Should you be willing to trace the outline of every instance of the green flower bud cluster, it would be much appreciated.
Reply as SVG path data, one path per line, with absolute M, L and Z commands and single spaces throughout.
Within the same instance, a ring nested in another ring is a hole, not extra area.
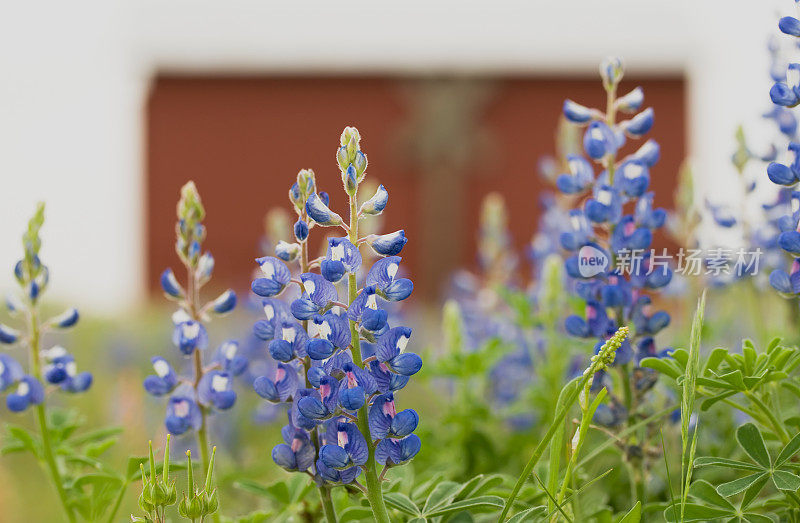
M 191 452 L 187 450 L 188 472 L 188 491 L 184 492 L 184 496 L 178 506 L 179 514 L 183 517 L 192 521 L 201 520 L 217 511 L 219 507 L 219 498 L 216 490 L 211 487 L 216 449 L 216 447 L 213 447 L 205 482 L 202 489 L 196 488 L 194 484 L 193 472 L 191 458 Z
M 290 199 L 300 215 L 304 212 L 306 202 L 311 195 L 316 192 L 316 184 L 314 171 L 310 169 L 303 169 L 298 172 L 297 181 L 290 189 L 289 194 Z
M 585 370 L 584 375 L 589 373 L 593 374 L 602 370 L 610 366 L 614 361 L 617 349 L 618 350 L 630 332 L 628 326 L 621 326 L 613 336 L 606 341 L 598 352 L 592 357 L 590 366 Z
M 39 296 L 43 293 L 47 285 L 49 276 L 47 267 L 42 264 L 39 257 L 39 252 L 41 247 L 40 230 L 44 222 L 44 203 L 39 202 L 35 213 L 28 223 L 28 227 L 22 238 L 24 253 L 23 259 L 18 262 L 14 271 L 15 277 L 20 285 L 24 289 L 26 294 L 34 305 L 38 300 Z
M 152 443 L 149 443 L 149 467 L 150 473 L 149 478 L 145 472 L 144 466 L 140 464 L 143 486 L 138 502 L 140 508 L 147 516 L 132 516 L 132 522 L 160 523 L 165 521 L 164 516 L 165 508 L 174 505 L 177 500 L 177 493 L 174 481 L 170 481 L 169 474 L 169 452 L 170 436 L 168 435 L 165 447 L 161 479 L 157 475 Z
M 206 235 L 206 230 L 202 223 L 205 216 L 205 211 L 195 184 L 190 181 L 181 188 L 181 197 L 177 206 L 178 221 L 176 225 L 176 251 L 180 259 L 187 265 L 191 267 L 196 267 L 200 256 L 202 243 Z
M 353 196 L 356 192 L 357 187 L 364 179 L 368 161 L 366 155 L 361 151 L 360 144 L 360 135 L 358 130 L 354 127 L 348 126 L 343 131 L 340 138 L 340 143 L 341 147 L 337 150 L 337 162 L 341 172 L 344 188 L 348 195 Z

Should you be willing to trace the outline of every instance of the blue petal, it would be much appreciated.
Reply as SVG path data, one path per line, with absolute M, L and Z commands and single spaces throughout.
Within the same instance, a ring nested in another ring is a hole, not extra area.
M 396 373 L 406 376 L 410 376 L 416 374 L 422 367 L 422 361 L 419 355 L 412 353 L 402 353 L 397 356 L 388 362 L 387 365 Z
M 276 361 L 287 362 L 293 359 L 295 356 L 293 349 L 292 344 L 282 339 L 275 339 L 269 343 L 268 347 L 270 354 Z
M 798 97 L 791 88 L 784 83 L 780 82 L 776 82 L 771 88 L 769 92 L 770 98 L 776 105 L 787 107 L 795 107 L 798 103 Z
M 583 338 L 590 336 L 589 328 L 584 319 L 576 315 L 571 315 L 565 319 L 565 329 L 567 333 L 573 336 Z
M 563 108 L 563 114 L 568 120 L 574 123 L 586 123 L 590 121 L 592 117 L 592 110 L 569 99 L 564 101 Z
M 392 328 L 388 331 L 379 337 L 376 347 L 376 356 L 379 361 L 385 362 L 394 358 L 404 350 L 412 334 L 412 329 L 401 326 Z
M 344 379 L 340 388 L 338 395 L 339 402 L 342 407 L 348 410 L 355 411 L 361 408 L 365 402 L 365 395 L 364 390 L 360 385 L 353 388 L 347 388 L 346 383 Z
M 781 32 L 791 36 L 800 37 L 800 20 L 793 17 L 788 16 L 782 17 L 779 21 L 778 26 Z
M 298 220 L 294 225 L 293 230 L 295 237 L 297 241 L 302 242 L 306 240 L 308 236 L 309 232 L 309 228 L 306 222 L 302 220 Z
M 778 245 L 784 250 L 796 256 L 800 256 L 800 232 L 794 231 L 787 231 L 781 233 L 778 237 Z
M 343 263 L 344 262 L 325 259 L 322 259 L 320 266 L 320 272 L 325 279 L 333 283 L 340 281 L 347 272 Z
M 176 298 L 182 298 L 184 295 L 183 289 L 177 280 L 171 268 L 167 268 L 162 274 L 160 278 L 160 283 L 165 293 L 170 296 Z
M 412 433 L 417 428 L 419 421 L 419 416 L 413 409 L 408 409 L 401 412 L 399 412 L 391 422 L 391 430 L 394 437 L 402 438 Z
M 212 302 L 212 308 L 213 312 L 219 315 L 225 314 L 231 311 L 235 308 L 237 301 L 237 295 L 231 290 L 229 289 L 223 293 Z
M 777 269 L 770 273 L 769 279 L 770 285 L 780 293 L 786 297 L 794 297 L 794 290 L 791 283 L 789 274 L 782 270 Z
M 383 290 L 384 293 L 389 301 L 402 301 L 409 297 L 413 290 L 413 282 L 410 280 L 405 278 L 401 278 L 395 280 Z
M 779 163 L 773 162 L 768 165 L 767 172 L 769 179 L 776 184 L 786 186 L 791 186 L 797 183 L 797 178 L 789 167 Z
M 652 108 L 649 108 L 640 113 L 630 120 L 624 123 L 624 128 L 625 132 L 634 137 L 640 137 L 647 133 L 651 129 L 654 122 L 654 113 Z
M 306 350 L 309 357 L 315 360 L 323 360 L 329 358 L 335 350 L 335 348 L 331 342 L 326 339 L 309 339 Z
M 388 313 L 382 309 L 378 309 L 364 308 L 362 315 L 361 324 L 367 330 L 375 332 L 381 330 L 387 325 Z
M 400 230 L 395 232 L 375 237 L 371 242 L 370 245 L 375 252 L 383 256 L 393 256 L 399 254 L 408 240 L 405 236 L 404 230 Z
M 348 467 L 351 465 L 350 461 L 350 457 L 346 451 L 337 445 L 330 444 L 321 446 L 319 453 L 321 461 L 327 466 L 334 469 L 343 469 Z
M 382 184 L 380 185 L 373 196 L 367 201 L 363 203 L 360 209 L 360 213 L 368 215 L 380 215 L 386 206 L 388 201 L 388 193 Z
M 300 399 L 298 403 L 298 408 L 303 415 L 311 419 L 323 419 L 331 414 L 328 410 L 318 398 L 311 396 L 307 396 Z
M 283 468 L 291 471 L 297 469 L 297 462 L 294 453 L 289 445 L 283 443 L 275 446 L 272 450 L 272 458 L 274 462 Z

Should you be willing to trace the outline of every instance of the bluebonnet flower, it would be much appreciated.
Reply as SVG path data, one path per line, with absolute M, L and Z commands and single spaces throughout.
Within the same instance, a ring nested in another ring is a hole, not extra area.
M 20 330 L 0 322 L 0 344 L 13 345 L 26 342 L 29 353 L 29 374 L 22 365 L 10 355 L 0 353 L 0 392 L 7 392 L 6 405 L 12 412 L 22 412 L 32 405 L 44 409 L 44 382 L 56 385 L 64 392 L 79 393 L 88 390 L 92 383 L 92 373 L 79 371 L 75 358 L 59 344 L 46 349 L 41 348 L 41 339 L 45 333 L 55 330 L 68 330 L 78 323 L 80 316 L 77 308 L 68 308 L 63 312 L 44 321 L 40 321 L 39 302 L 49 283 L 49 271 L 39 258 L 41 243 L 39 233 L 44 221 L 44 205 L 40 204 L 28 224 L 28 228 L 23 237 L 23 258 L 16 263 L 13 271 L 21 292 L 9 294 L 6 298 L 6 305 L 11 318 L 27 317 L 32 321 L 29 334 L 25 338 Z
M 407 241 L 404 230 L 388 234 L 359 234 L 359 219 L 382 214 L 389 198 L 382 184 L 371 198 L 358 206 L 358 189 L 365 177 L 367 160 L 360 148 L 360 134 L 350 126 L 343 131 L 336 156 L 351 211 L 349 225 L 329 208 L 330 198 L 319 190 L 312 170 L 301 170 L 289 194 L 298 219 L 293 230 L 299 253 L 292 261 L 296 268 L 296 277 L 280 259 L 267 257 L 257 259 L 266 277 L 254 280 L 251 290 L 265 299 L 261 303 L 265 317 L 256 322 L 252 332 L 267 343 L 271 357 L 278 362 L 274 374 L 257 376 L 252 383 L 257 394 L 271 403 L 289 403 L 289 424 L 283 428 L 284 443 L 276 445 L 271 453 L 275 462 L 287 470 L 313 473 L 324 497 L 331 486 L 354 483 L 362 472 L 376 475 L 376 461 L 370 459 L 370 449 L 391 448 L 389 465 L 407 462 L 419 451 L 419 440 L 412 434 L 419 417 L 410 409 L 395 415 L 393 393 L 401 390 L 422 366 L 420 357 L 404 350 L 412 331 L 406 327 L 391 326 L 386 305 L 408 299 L 414 287 L 410 279 L 402 277 L 399 255 Z M 316 226 L 340 227 L 345 235 L 328 237 L 325 256 L 315 259 L 308 258 L 308 239 Z M 367 270 L 360 247 L 369 245 L 380 258 Z M 389 418 L 387 430 L 377 430 L 387 420 L 369 416 L 377 408 Z M 290 288 L 297 291 L 294 298 L 276 298 Z M 393 443 L 412 437 L 411 443 Z
M 171 434 L 180 435 L 185 433 L 190 430 L 201 430 L 203 423 L 203 416 L 200 408 L 194 398 L 194 390 L 180 390 L 170 397 L 168 401 L 165 421 L 165 425 L 167 429 Z
M 44 400 L 44 389 L 40 381 L 32 375 L 24 375 L 18 380 L 16 390 L 8 395 L 6 399 L 6 403 L 9 410 L 13 412 L 22 412 L 32 405 L 40 405 Z
M 227 410 L 234 405 L 237 395 L 233 389 L 235 377 L 244 374 L 249 362 L 239 352 L 236 341 L 225 341 L 211 354 L 206 354 L 210 341 L 207 325 L 213 318 L 229 314 L 237 305 L 237 295 L 230 289 L 203 303 L 201 299 L 201 289 L 212 279 L 215 262 L 210 252 L 202 250 L 207 231 L 204 225 L 205 211 L 194 183 L 190 181 L 181 188 L 181 196 L 177 206 L 176 251 L 187 275 L 186 282 L 182 284 L 170 267 L 162 273 L 160 281 L 166 297 L 177 304 L 178 308 L 171 318 L 173 325 L 172 342 L 181 358 L 191 361 L 191 374 L 183 376 L 178 373 L 166 357 L 154 356 L 151 361 L 154 373 L 144 379 L 143 386 L 147 393 L 157 397 L 167 397 L 164 425 L 171 434 L 178 435 L 196 433 L 204 469 L 208 469 L 210 460 L 207 440 L 208 416 L 215 412 Z M 262 262 L 262 269 L 269 283 L 264 286 L 280 285 L 280 267 L 284 263 L 274 258 L 275 265 L 267 261 Z
M 775 83 L 770 91 L 770 97 L 775 106 L 765 117 L 774 120 L 786 144 L 773 144 L 772 148 L 776 153 L 760 159 L 770 162 L 766 170 L 769 180 L 780 187 L 780 191 L 776 202 L 764 205 L 763 209 L 768 213 L 768 225 L 772 228 L 762 235 L 765 249 L 778 248 L 789 255 L 778 256 L 769 277 L 769 284 L 782 296 L 788 299 L 796 299 L 800 294 L 800 231 L 800 202 L 796 188 L 800 178 L 800 146 L 797 135 L 797 119 L 790 109 L 800 103 L 800 64 L 785 62 L 779 52 L 780 47 L 777 42 L 770 42 L 772 61 L 770 73 Z M 780 19 L 778 26 L 782 33 L 796 37 L 800 36 L 800 21 L 794 17 L 785 17 Z M 742 164 L 753 156 L 742 143 L 739 148 L 744 150 Z M 787 263 L 787 257 L 791 264 L 788 272 L 780 266 Z
M 385 256 L 393 256 L 400 253 L 407 242 L 404 230 L 400 230 L 392 233 L 381 235 L 371 235 L 367 237 L 367 241 L 372 248 L 378 255 Z
M 669 314 L 664 311 L 651 311 L 651 299 L 646 293 L 666 287 L 672 279 L 672 269 L 653 258 L 650 252 L 654 232 L 666 223 L 666 211 L 653 207 L 654 194 L 649 191 L 650 171 L 661 155 L 657 142 L 648 140 L 631 154 L 619 158 L 619 152 L 628 139 L 641 139 L 650 131 L 655 120 L 652 108 L 642 109 L 645 93 L 638 87 L 618 98 L 616 94 L 624 71 L 621 60 L 614 58 L 603 62 L 600 71 L 608 98 L 607 112 L 585 108 L 578 111 L 573 102 L 564 106 L 564 117 L 579 125 L 586 126 L 583 143 L 584 153 L 601 168 L 598 175 L 591 163 L 578 154 L 570 158 L 570 165 L 580 166 L 580 177 L 576 176 L 577 168 L 573 168 L 572 178 L 560 177 L 557 186 L 563 193 L 589 197 L 576 201 L 578 207 L 570 211 L 566 230 L 560 234 L 560 245 L 566 251 L 565 268 L 575 292 L 585 303 L 584 315 L 570 315 L 564 322 L 565 331 L 572 336 L 595 340 L 596 350 L 623 325 L 634 324 L 635 336 L 624 342 L 617 352 L 614 364 L 621 369 L 637 397 L 651 387 L 637 388 L 646 384 L 639 376 L 646 373 L 638 367 L 642 349 L 638 342 L 646 337 L 648 351 L 655 346 L 653 336 L 669 324 Z M 635 408 L 637 400 L 629 398 L 623 404 L 610 392 L 610 404 L 598 409 L 594 421 L 607 426 L 616 426 L 628 419 L 628 408 Z M 606 384 L 605 371 L 595 376 L 595 385 Z M 617 121 L 617 112 L 633 114 L 628 120 Z

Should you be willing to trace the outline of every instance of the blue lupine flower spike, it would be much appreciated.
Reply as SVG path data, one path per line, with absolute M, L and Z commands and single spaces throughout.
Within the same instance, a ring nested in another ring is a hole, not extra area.
M 0 393 L 6 393 L 5 404 L 9 411 L 22 412 L 33 406 L 40 406 L 40 413 L 48 411 L 45 402 L 45 384 L 56 385 L 62 392 L 77 393 L 86 391 L 92 384 L 92 374 L 85 371 L 79 373 L 76 359 L 64 348 L 57 345 L 46 349 L 42 347 L 46 332 L 54 329 L 61 330 L 72 328 L 79 322 L 80 314 L 76 308 L 72 307 L 42 322 L 36 310 L 49 282 L 49 270 L 39 257 L 41 246 L 40 230 L 44 223 L 44 204 L 39 204 L 22 238 L 23 257 L 14 264 L 13 272 L 20 291 L 6 296 L 6 304 L 13 322 L 26 317 L 27 332 L 12 325 L 0 324 L 0 344 L 9 345 L 20 343 L 28 344 L 26 348 L 37 359 L 27 370 L 12 356 L 0 353 Z M 49 445 L 46 439 L 43 445 Z
M 352 483 L 365 469 L 369 475 L 376 463 L 368 460 L 371 447 L 380 463 L 391 465 L 405 463 L 419 451 L 421 442 L 413 433 L 420 419 L 413 409 L 397 411 L 394 397 L 422 367 L 421 357 L 405 350 L 412 330 L 401 326 L 391 327 L 385 303 L 406 300 L 413 291 L 413 282 L 401 273 L 399 255 L 408 241 L 404 231 L 358 235 L 358 221 L 381 214 L 387 206 L 388 192 L 382 184 L 359 208 L 358 188 L 366 177 L 367 157 L 361 148 L 361 134 L 353 127 L 344 128 L 335 153 L 345 199 L 350 211 L 349 223 L 330 209 L 331 199 L 319 186 L 309 170 L 302 171 L 288 193 L 298 218 L 292 228 L 295 244 L 279 244 L 276 258 L 267 257 L 257 260 L 265 276 L 252 281 L 251 290 L 262 298 L 264 316 L 253 325 L 254 337 L 264 341 L 273 364 L 268 372 L 253 378 L 253 389 L 267 402 L 288 404 L 288 424 L 282 429 L 283 441 L 272 449 L 272 459 L 283 469 L 311 474 L 321 488 Z M 227 358 L 219 359 L 221 371 L 203 387 L 200 403 L 220 409 L 215 393 L 228 391 L 228 374 L 235 373 Z M 325 256 L 308 261 L 308 244 L 316 226 L 340 226 L 348 234 L 328 237 Z M 368 245 L 380 258 L 365 270 L 361 248 Z M 290 282 L 298 283 L 298 294 L 286 299 L 277 298 Z M 293 275 L 283 262 L 299 259 L 300 272 Z M 342 289 L 347 289 L 347 298 L 339 296 Z M 356 419 L 367 420 L 366 426 L 356 423 Z M 325 514 L 330 521 L 335 515 Z

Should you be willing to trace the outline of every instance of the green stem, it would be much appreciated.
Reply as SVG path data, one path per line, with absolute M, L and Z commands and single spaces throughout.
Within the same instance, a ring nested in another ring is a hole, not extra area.
M 329 487 L 321 486 L 319 490 L 321 502 L 326 519 L 327 523 L 336 523 L 337 520 L 331 496 L 331 492 Z
M 601 348 L 598 354 L 592 357 L 592 363 L 581 376 L 569 382 L 564 388 L 572 387 L 564 402 L 559 408 L 555 418 L 533 453 L 518 479 L 507 501 L 499 518 L 500 523 L 504 521 L 522 487 L 525 483 L 536 465 L 549 445 L 553 437 L 558 430 L 563 430 L 564 419 L 577 400 L 581 392 L 593 377 L 595 373 L 610 363 L 606 360 L 610 357 L 613 362 L 613 356 L 629 332 L 626 327 L 621 327 Z
M 197 276 L 194 267 L 187 264 L 187 280 L 188 292 L 187 301 L 189 309 L 189 315 L 195 321 L 200 322 L 199 307 L 199 293 Z M 201 425 L 197 432 L 197 439 L 204 473 L 208 471 L 210 462 L 207 429 L 207 409 L 198 403 L 201 414 Z M 193 387 L 196 395 L 199 384 L 205 373 L 203 365 L 202 351 L 199 348 L 194 350 L 194 378 Z M 220 510 L 218 509 L 212 516 L 215 523 L 219 523 L 220 519 Z
M 368 423 L 368 408 L 366 404 L 358 410 L 357 425 L 367 441 L 369 451 L 368 458 L 364 468 L 366 479 L 367 496 L 376 522 L 383 523 L 390 523 L 387 509 L 383 497 L 381 483 L 376 470 L 375 451 L 375 444 L 372 440 Z M 352 244 L 357 246 L 358 234 L 358 218 L 357 199 L 355 195 L 350 195 L 350 213 L 349 238 Z M 353 361 L 358 365 L 363 366 L 363 360 L 360 348 L 360 341 L 357 323 L 351 320 L 349 323 L 351 332 Z M 353 303 L 357 295 L 357 283 L 355 274 L 349 273 L 348 278 L 349 305 Z
M 790 439 L 782 424 L 775 416 L 771 410 L 754 394 L 745 392 L 745 396 L 767 417 L 773 430 L 785 446 L 788 443 Z
M 68 504 L 67 495 L 63 485 L 63 481 L 52 448 L 52 444 L 47 423 L 46 405 L 43 400 L 40 404 L 36 405 L 36 417 L 41 435 L 44 459 L 52 481 L 55 486 L 65 514 L 70 522 L 75 522 L 74 513 Z M 35 304 L 31 303 L 30 310 L 30 340 L 29 344 L 32 374 L 39 382 L 43 383 L 40 358 L 40 328 Z
M 126 479 L 121 487 L 119 492 L 116 498 L 113 506 L 109 516 L 107 519 L 107 523 L 112 523 L 115 521 L 116 515 L 119 509 L 127 491 L 130 482 Z
M 627 469 L 631 486 L 631 493 L 636 496 L 633 500 L 640 500 L 643 506 L 645 502 L 644 495 L 644 482 L 643 459 L 638 456 L 631 458 L 639 462 L 634 464 L 626 452 L 625 459 L 628 464 Z M 637 406 L 631 385 L 629 363 L 619 367 L 619 375 L 623 391 L 624 404 L 628 414 L 628 418 L 627 422 L 628 426 L 634 425 L 636 421 L 635 411 Z M 627 439 L 629 444 L 634 440 L 638 440 L 638 438 L 634 438 L 635 433 L 631 433 L 631 438 Z

